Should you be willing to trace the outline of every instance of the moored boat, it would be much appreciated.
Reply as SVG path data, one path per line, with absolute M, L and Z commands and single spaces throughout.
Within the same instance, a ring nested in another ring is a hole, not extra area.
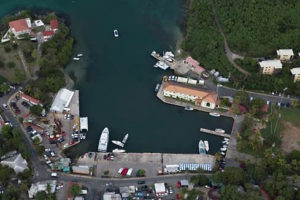
M 190 111 L 195 110 L 193 108 L 187 105 L 184 110 Z
M 77 57 L 82 57 L 84 55 L 82 54 L 77 54 Z
M 210 112 L 209 115 L 216 117 L 220 117 L 220 114 L 215 112 Z
M 118 146 L 123 147 L 124 147 L 124 144 L 122 142 L 114 140 L 112 140 L 112 143 Z
M 205 149 L 208 153 L 209 149 L 209 145 L 208 141 L 205 140 L 204 143 Z
M 117 148 L 111 151 L 114 153 L 124 153 L 127 152 L 123 149 L 119 149 Z
M 75 61 L 79 61 L 81 59 L 77 57 L 74 57 L 73 60 Z
M 215 132 L 218 133 L 225 133 L 225 130 L 221 129 L 215 129 Z
M 159 92 L 158 91 L 160 87 L 160 85 L 161 84 L 157 83 L 155 88 L 155 92 Z
M 115 38 L 119 37 L 118 30 L 115 29 L 113 32 L 114 33 L 114 37 L 117 37 Z
M 109 130 L 106 126 L 102 132 L 99 140 L 98 149 L 99 152 L 107 152 L 107 148 L 109 139 Z
M 205 145 L 204 147 L 204 143 L 201 139 L 199 142 L 198 148 L 199 146 L 199 154 L 206 154 Z
M 228 149 L 223 147 L 219 149 L 222 151 L 226 151 Z
M 158 61 L 154 66 L 154 67 L 158 67 L 164 70 L 168 69 L 169 67 L 167 64 L 162 61 Z
M 129 135 L 130 134 L 126 134 L 123 139 L 122 142 L 124 146 L 127 141 L 129 136 Z

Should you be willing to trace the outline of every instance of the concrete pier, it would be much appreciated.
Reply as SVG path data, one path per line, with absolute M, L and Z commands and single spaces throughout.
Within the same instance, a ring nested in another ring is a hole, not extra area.
M 222 133 L 207 129 L 203 128 L 200 128 L 200 131 L 203 132 L 207 133 L 212 134 L 223 137 L 230 138 L 230 135 L 225 133 Z

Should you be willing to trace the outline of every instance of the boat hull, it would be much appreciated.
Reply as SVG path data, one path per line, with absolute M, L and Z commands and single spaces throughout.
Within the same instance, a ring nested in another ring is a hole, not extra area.
M 98 149 L 99 152 L 107 152 L 108 143 L 109 139 L 109 132 L 108 128 L 104 128 L 104 130 L 102 132 L 99 140 Z

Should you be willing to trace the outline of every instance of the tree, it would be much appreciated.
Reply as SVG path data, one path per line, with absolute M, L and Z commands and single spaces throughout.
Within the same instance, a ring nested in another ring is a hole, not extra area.
M 33 115 L 40 116 L 43 109 L 44 108 L 39 105 L 34 105 L 30 107 L 30 111 Z
M 204 175 L 200 175 L 202 174 L 196 176 L 192 176 L 191 178 L 191 182 L 195 184 L 197 186 L 201 186 L 208 185 L 209 183 L 209 179 Z
M 222 183 L 225 185 L 229 185 L 227 184 L 234 185 L 239 185 L 244 184 L 247 180 L 245 172 L 240 168 L 234 167 L 226 167 L 224 171 L 225 172 L 218 172 L 213 175 L 212 178 L 216 183 Z
M 109 174 L 109 170 L 105 170 L 104 173 L 105 176 L 108 176 Z
M 4 185 L 8 184 L 8 183 L 10 180 L 15 174 L 14 170 L 11 168 L 7 166 L 1 165 L 0 166 L 0 182 L 4 184 Z
M 47 199 L 47 195 L 45 191 L 40 191 L 36 193 L 35 199 L 38 200 L 46 200 Z
M 137 169 L 136 176 L 138 177 L 142 177 L 146 176 L 146 171 L 143 169 L 139 169 L 138 171 Z
M 14 68 L 15 67 L 15 63 L 12 61 L 11 61 L 7 63 L 7 66 L 10 68 Z
M 233 185 L 228 185 L 224 186 L 221 190 L 221 196 L 220 194 L 221 199 L 239 200 L 244 199 L 243 195 L 239 192 L 237 186 Z
M 249 105 L 249 96 L 247 92 L 243 91 L 239 91 L 235 93 L 234 98 L 234 102 L 238 102 L 242 104 L 243 104 L 243 105 L 248 107 Z
M 0 85 L 0 92 L 5 93 L 7 93 L 8 92 L 10 88 L 7 84 L 3 83 L 1 84 Z
M 70 193 L 72 196 L 76 196 L 80 194 L 81 192 L 81 187 L 77 184 L 72 184 L 71 188 L 70 189 Z

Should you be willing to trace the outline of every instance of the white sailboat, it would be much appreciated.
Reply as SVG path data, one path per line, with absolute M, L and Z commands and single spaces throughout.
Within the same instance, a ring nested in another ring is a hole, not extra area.
M 209 145 L 208 141 L 205 140 L 204 143 L 205 149 L 208 153 L 209 149 Z
M 127 141 L 129 136 L 129 135 L 130 134 L 126 134 L 123 139 L 122 142 L 124 146 Z
M 112 143 L 118 146 L 123 147 L 124 147 L 124 144 L 122 142 L 114 140 L 112 140 Z

